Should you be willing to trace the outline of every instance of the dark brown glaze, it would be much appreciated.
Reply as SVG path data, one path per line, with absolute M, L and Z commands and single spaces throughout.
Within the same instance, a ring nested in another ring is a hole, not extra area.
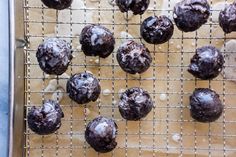
M 73 1 L 74 0 L 42 0 L 42 1 L 44 4 L 45 5 L 49 8 L 52 8 L 58 10 L 62 10 L 70 7 Z
M 142 118 L 146 117 L 153 107 L 153 102 L 150 96 L 147 91 L 146 91 L 141 88 L 135 87 L 127 90 L 123 93 L 122 94 L 118 105 L 121 116 L 125 119 L 134 121 L 139 120 Z
M 155 16 L 151 16 L 146 19 L 145 19 L 141 25 L 140 31 L 141 35 L 145 41 L 151 44 L 162 44 L 168 41 L 172 36 L 174 31 L 174 27 L 173 24 L 169 18 L 165 16 L 158 16 L 160 17 Z
M 92 101 L 96 101 L 100 94 L 101 90 L 101 88 L 99 82 L 92 74 L 88 73 L 78 73 L 80 74 L 75 74 L 68 80 L 67 85 L 67 92 L 70 98 L 79 104 L 83 104 L 88 103 Z
M 33 106 L 30 110 L 27 117 L 28 123 L 29 128 L 34 132 L 40 135 L 46 135 L 51 134 L 58 130 L 60 128 L 61 124 L 61 118 L 65 117 L 64 116 L 64 115 L 59 104 L 54 101 L 50 100 L 45 100 L 42 106 L 43 107 L 37 107 Z
M 88 124 L 86 128 L 85 134 L 85 138 L 89 145 L 93 148 L 98 152 L 102 153 L 106 153 L 112 151 L 116 146 L 117 145 L 116 138 L 118 128 L 115 122 L 111 119 L 109 119 L 101 116 L 94 119 L 90 122 Z
M 226 6 L 224 10 L 220 12 L 219 17 L 219 23 L 221 27 L 225 33 L 230 33 L 234 31 L 236 31 L 236 2 L 233 2 L 233 3 L 227 6 Z
M 206 23 L 209 17 L 210 13 L 210 7 L 208 2 L 206 1 L 208 0 L 182 0 L 182 1 L 176 4 L 174 8 L 173 15 L 176 26 L 182 31 L 186 32 L 190 32 L 194 31 L 198 29 L 204 24 Z
M 113 52 L 115 44 L 115 40 L 113 34 L 106 28 L 100 25 L 96 25 L 92 24 L 94 25 L 88 25 L 84 27 L 81 33 L 80 40 L 80 44 L 82 45 L 82 49 L 85 55 L 88 56 L 99 56 L 103 58 L 105 58 L 107 57 Z
M 68 43 L 64 40 L 56 38 L 50 38 L 46 40 L 46 41 L 39 45 L 38 49 L 36 53 L 36 56 L 39 63 L 40 68 L 46 73 L 52 75 L 60 75 L 64 73 L 67 70 L 68 66 L 72 59 L 73 58 L 72 55 L 73 52 L 70 47 L 70 44 Z
M 225 63 L 224 58 L 221 52 L 216 48 L 212 46 L 205 46 L 197 49 L 195 54 L 191 60 L 191 64 L 189 66 L 188 71 L 194 76 L 201 79 L 205 80 L 212 79 L 218 76 L 222 70 L 223 69 L 224 61 Z
M 212 122 L 217 120 L 221 115 L 223 110 L 223 106 L 220 99 L 218 94 L 214 91 L 210 89 L 206 88 L 197 88 L 190 97 L 190 110 L 192 118 L 200 122 Z
M 120 46 L 117 52 L 117 60 L 121 68 L 126 72 L 131 74 L 142 73 L 146 71 L 150 66 L 152 61 L 152 58 L 148 49 L 142 44 L 136 43 L 136 42 L 132 40 L 128 40 L 130 41 L 127 41 Z
M 141 15 L 146 11 L 149 5 L 150 1 L 148 0 L 116 0 L 116 3 L 119 8 L 121 12 L 128 12 L 130 10 L 132 11 L 134 15 L 140 14 Z

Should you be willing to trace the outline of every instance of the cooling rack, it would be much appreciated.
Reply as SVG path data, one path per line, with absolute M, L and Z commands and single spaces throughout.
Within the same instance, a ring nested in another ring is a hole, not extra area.
M 143 15 L 133 16 L 129 13 L 121 14 L 114 1 L 102 0 L 75 0 L 71 7 L 62 11 L 55 11 L 44 6 L 40 1 L 30 0 L 24 0 L 24 34 L 27 44 L 24 49 L 24 105 L 25 109 L 24 152 L 26 157 L 59 157 L 66 156 L 70 157 L 81 156 L 87 157 L 96 156 L 128 157 L 133 156 L 145 157 L 180 156 L 189 157 L 195 156 L 232 157 L 236 155 L 236 108 L 235 101 L 236 89 L 235 80 L 225 78 L 225 70 L 223 70 L 222 75 L 211 81 L 204 81 L 193 78 L 186 70 L 190 59 L 198 47 L 206 45 L 213 45 L 224 50 L 225 42 L 235 38 L 235 34 L 225 35 L 214 18 L 219 11 L 212 9 L 215 3 L 220 1 L 209 0 L 211 7 L 211 15 L 208 22 L 195 32 L 191 33 L 184 33 L 175 28 L 175 33 L 170 41 L 161 45 L 151 45 L 142 40 L 139 33 L 140 24 L 147 16 L 164 14 L 172 18 L 173 5 L 177 2 L 173 0 L 152 0 L 147 11 Z M 26 116 L 29 109 L 34 105 L 40 106 L 43 100 L 51 98 L 53 92 L 45 90 L 50 80 L 56 79 L 58 85 L 64 84 L 69 78 L 64 76 L 48 76 L 40 70 L 35 57 L 37 46 L 48 37 L 57 37 L 69 41 L 74 51 L 74 58 L 66 73 L 70 76 L 75 73 L 87 71 L 92 72 L 101 83 L 102 91 L 109 90 L 108 94 L 102 93 L 96 102 L 83 105 L 78 105 L 70 100 L 64 91 L 60 91 L 65 96 L 60 103 L 66 117 L 62 120 L 62 126 L 55 134 L 48 136 L 39 136 L 28 129 Z M 193 90 L 198 87 L 208 87 L 214 89 L 220 96 L 225 107 L 224 111 L 220 119 L 214 123 L 206 124 L 197 123 L 190 117 L 188 99 Z M 79 33 L 85 25 L 93 23 L 100 24 L 110 29 L 114 34 L 116 41 L 116 49 L 108 58 L 102 59 L 83 56 L 79 42 Z M 103 154 L 96 153 L 84 140 L 84 131 L 87 123 L 98 115 L 103 115 L 114 119 L 118 125 L 119 129 L 117 137 L 118 146 L 112 153 Z M 123 72 L 116 61 L 116 51 L 118 46 L 130 36 L 136 41 L 144 43 L 150 49 L 153 59 L 153 63 L 148 71 L 141 75 L 132 76 Z M 155 105 L 151 113 L 145 118 L 137 122 L 129 122 L 122 119 L 118 111 L 117 104 L 121 91 L 134 86 L 142 87 L 150 93 Z M 120 34 L 122 32 L 128 33 L 125 37 Z M 231 67 L 236 65 L 227 65 L 225 69 Z M 231 52 L 223 51 L 224 55 Z

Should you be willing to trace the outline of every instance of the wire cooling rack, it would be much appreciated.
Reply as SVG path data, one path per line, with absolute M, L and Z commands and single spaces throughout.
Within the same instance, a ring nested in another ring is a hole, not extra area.
M 234 79 L 230 79 L 220 76 L 211 81 L 203 81 L 193 78 L 186 70 L 190 59 L 194 53 L 196 48 L 205 45 L 213 45 L 219 48 L 227 41 L 234 38 L 236 34 L 225 35 L 220 28 L 217 22 L 214 22 L 213 17 L 219 10 L 211 10 L 212 13 L 208 22 L 197 31 L 192 33 L 186 33 L 180 32 L 175 26 L 175 33 L 170 41 L 162 45 L 149 45 L 142 40 L 139 34 L 140 23 L 148 16 L 165 14 L 171 18 L 173 6 L 176 2 L 173 0 L 151 1 L 149 8 L 144 15 L 140 16 L 130 17 L 130 14 L 122 14 L 115 5 L 111 5 L 107 3 L 115 4 L 111 1 L 103 0 L 74 0 L 79 4 L 63 11 L 57 11 L 44 7 L 40 1 L 30 0 L 24 0 L 24 14 L 25 38 L 29 44 L 24 49 L 25 57 L 25 108 L 26 112 L 25 119 L 26 126 L 25 131 L 25 143 L 24 148 L 26 157 L 62 157 L 66 156 L 71 157 L 82 156 L 86 157 L 103 156 L 121 157 L 146 156 L 154 157 L 167 156 L 200 156 L 216 156 L 223 157 L 236 155 L 236 104 L 236 85 L 233 83 Z M 107 96 L 102 93 L 100 97 L 96 102 L 81 106 L 71 101 L 63 91 L 64 97 L 60 103 L 65 114 L 61 127 L 55 134 L 48 136 L 39 136 L 32 132 L 28 129 L 26 116 L 29 109 L 34 105 L 40 106 L 43 100 L 50 98 L 53 92 L 46 92 L 45 89 L 51 79 L 56 79 L 58 84 L 66 82 L 68 78 L 62 77 L 48 76 L 40 70 L 35 57 L 37 46 L 48 37 L 56 37 L 64 39 L 71 43 L 75 56 L 66 73 L 69 75 L 80 72 L 87 71 L 91 71 L 99 80 L 103 90 L 108 89 L 112 92 Z M 132 76 L 125 73 L 120 69 L 116 59 L 116 50 L 106 59 L 87 57 L 81 52 L 79 41 L 79 33 L 85 25 L 93 23 L 97 23 L 109 28 L 113 32 L 116 39 L 116 47 L 127 38 L 119 35 L 121 31 L 131 34 L 136 41 L 144 43 L 149 49 L 153 57 L 153 62 L 149 70 L 144 74 L 137 76 Z M 210 124 L 203 124 L 195 122 L 190 118 L 189 113 L 188 99 L 193 90 L 198 87 L 209 87 L 215 90 L 221 97 L 222 101 L 225 106 L 224 112 L 219 120 Z M 118 145 L 116 149 L 110 153 L 104 154 L 97 153 L 84 141 L 84 132 L 87 122 L 99 115 L 103 115 L 114 119 L 118 125 L 119 129 L 117 139 Z M 137 122 L 128 122 L 122 119 L 117 108 L 117 102 L 121 91 L 134 86 L 138 86 L 147 90 L 151 95 L 155 103 L 155 106 L 150 114 L 145 118 Z M 216 1 L 210 0 L 211 9 Z M 93 62 L 96 58 L 99 62 Z M 225 70 L 221 74 L 225 76 Z M 232 67 L 236 65 L 226 65 Z M 226 54 L 231 52 L 223 52 Z

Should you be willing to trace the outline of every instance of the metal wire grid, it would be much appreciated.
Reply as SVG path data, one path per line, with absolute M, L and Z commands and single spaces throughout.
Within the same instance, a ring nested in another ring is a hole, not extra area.
M 123 73 L 120 77 L 118 71 L 119 67 L 115 58 L 115 52 L 110 56 L 111 63 L 107 63 L 99 59 L 99 66 L 89 62 L 87 56 L 80 55 L 84 57 L 83 62 L 77 62 L 73 60 L 67 73 L 71 75 L 76 72 L 91 70 L 92 68 L 96 68 L 96 75 L 102 86 L 111 86 L 111 96 L 107 102 L 102 95 L 94 105 L 98 114 L 109 116 L 116 120 L 120 129 L 118 135 L 118 147 L 112 152 L 104 156 L 186 156 L 235 156 L 236 148 L 227 146 L 229 141 L 230 145 L 236 138 L 236 119 L 227 117 L 227 113 L 231 114 L 235 112 L 236 107 L 233 103 L 233 101 L 229 101 L 236 93 L 229 81 L 236 81 L 232 79 L 223 79 L 220 77 L 212 81 L 203 81 L 195 79 L 191 77 L 186 77 L 186 55 L 190 56 L 195 52 L 192 50 L 185 50 L 185 41 L 190 40 L 194 41 L 194 49 L 200 46 L 202 40 L 209 41 L 209 44 L 214 44 L 216 39 L 224 41 L 235 38 L 231 36 L 218 37 L 213 35 L 212 31 L 217 24 L 210 19 L 208 23 L 204 25 L 209 29 L 209 36 L 200 36 L 200 31 L 196 31 L 194 36 L 187 36 L 183 33 L 178 36 L 174 36 L 166 45 L 165 51 L 155 45 L 148 45 L 153 57 L 153 64 L 149 71 L 152 75 L 133 77 Z M 128 13 L 123 21 L 116 20 L 116 14 L 120 11 L 114 5 L 109 8 L 103 8 L 101 0 L 93 3 L 96 8 L 86 8 L 88 1 L 84 0 L 84 5 L 86 9 L 77 9 L 72 8 L 68 9 L 70 14 L 69 22 L 63 22 L 58 20 L 58 11 L 56 11 L 56 21 L 47 21 L 45 15 L 48 9 L 43 6 L 34 6 L 31 0 L 24 0 L 24 9 L 25 37 L 28 42 L 25 52 L 25 107 L 26 111 L 34 105 L 41 105 L 42 101 L 47 98 L 52 93 L 44 91 L 49 79 L 45 74 L 40 75 L 34 73 L 38 67 L 34 57 L 36 49 L 36 43 L 41 42 L 51 35 L 45 33 L 48 24 L 56 24 L 55 36 L 70 41 L 72 47 L 75 47 L 75 42 L 79 36 L 73 34 L 74 25 L 84 25 L 92 23 L 86 20 L 88 12 L 92 11 L 97 13 L 97 23 L 107 26 L 115 33 L 118 26 L 124 26 L 126 32 L 129 33 L 133 26 L 139 26 L 144 17 L 140 16 L 139 22 L 134 22 L 127 19 Z M 62 120 L 62 128 L 54 135 L 45 137 L 36 135 L 26 127 L 25 132 L 25 151 L 27 157 L 59 156 L 103 156 L 102 154 L 95 153 L 85 142 L 79 143 L 77 138 L 83 138 L 83 133 L 88 121 L 92 119 L 86 112 L 93 105 L 87 104 L 82 107 L 77 106 L 73 101 L 69 100 L 61 103 L 61 105 L 67 116 Z M 203 87 L 201 86 L 214 88 L 220 94 L 225 107 L 222 118 L 215 123 L 203 125 L 195 122 L 186 115 L 189 106 L 185 103 L 187 98 L 196 87 Z M 117 108 L 116 103 L 120 87 L 120 82 L 125 89 L 134 86 L 139 86 L 147 89 L 152 96 L 155 104 L 153 111 L 148 117 L 136 123 L 124 121 L 117 113 Z M 162 11 L 166 11 L 170 17 L 172 13 L 171 0 L 168 0 L 168 8 L 162 9 L 157 5 L 161 2 L 155 1 L 152 2 L 153 7 L 147 10 L 158 16 Z M 83 11 L 84 21 L 78 22 L 73 22 L 73 12 L 77 10 Z M 68 25 L 69 31 L 68 35 L 60 35 L 58 31 L 58 27 L 64 24 Z M 41 10 L 41 19 L 31 19 L 32 10 Z M 111 10 L 112 22 L 102 22 L 101 17 L 106 15 Z M 172 50 L 173 44 L 171 41 L 176 41 L 180 41 L 180 51 Z M 33 24 L 41 25 L 41 33 L 33 34 Z M 172 137 L 173 133 L 179 133 L 180 138 L 178 143 L 173 144 Z M 178 64 L 171 63 L 173 54 L 180 58 Z M 109 67 L 111 71 L 111 77 L 105 77 L 103 69 L 108 69 Z M 164 93 L 167 95 L 166 101 L 162 103 L 159 99 L 159 95 Z M 202 142 L 198 139 L 206 139 L 207 147 L 202 146 Z M 221 143 L 216 146 L 213 144 L 216 139 L 220 139 Z M 186 84 L 193 84 L 193 88 L 186 90 Z M 174 70 L 178 70 L 180 75 L 173 77 Z M 57 81 L 65 81 L 68 79 L 56 77 Z M 166 56 L 166 61 L 162 63 L 159 58 Z M 166 67 L 166 73 L 164 74 L 159 71 Z M 144 42 L 139 36 L 133 38 Z M 171 114 L 178 114 L 179 119 Z M 75 48 L 75 52 L 81 52 L 79 49 Z M 164 116 L 160 116 L 161 112 L 165 112 Z M 212 131 L 212 127 L 220 129 Z M 116 40 L 122 39 L 116 35 Z M 186 144 L 187 141 L 192 141 L 191 144 Z M 172 127 L 173 125 L 178 126 L 177 129 Z M 212 7 L 213 2 L 209 1 Z M 185 129 L 189 129 L 186 133 Z M 180 103 L 173 103 L 176 101 Z M 159 127 L 161 124 L 163 128 Z M 27 125 L 26 117 L 25 121 Z

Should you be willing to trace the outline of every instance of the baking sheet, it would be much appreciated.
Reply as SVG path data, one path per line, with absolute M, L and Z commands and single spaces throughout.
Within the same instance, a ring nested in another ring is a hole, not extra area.
M 43 92 L 48 85 L 50 80 L 57 79 L 57 83 L 63 86 L 66 82 L 68 78 L 64 75 L 58 78 L 43 74 L 38 65 L 35 55 L 38 46 L 45 38 L 57 36 L 70 42 L 74 50 L 74 58 L 66 73 L 69 75 L 80 72 L 86 71 L 90 71 L 100 80 L 102 91 L 109 89 L 111 93 L 108 95 L 101 94 L 97 102 L 91 103 L 81 106 L 71 101 L 65 93 L 61 103 L 65 116 L 62 122 L 62 126 L 55 135 L 41 136 L 32 133 L 26 125 L 25 138 L 25 149 L 27 157 L 37 157 L 42 156 L 49 157 L 53 156 L 64 157 L 86 156 L 90 157 L 97 156 L 115 156 L 119 157 L 124 156 L 142 156 L 147 157 L 156 156 L 160 157 L 165 156 L 176 157 L 180 156 L 189 157 L 195 156 L 202 157 L 208 156 L 219 157 L 225 156 L 232 157 L 236 156 L 236 107 L 235 102 L 236 86 L 234 82 L 223 78 L 224 72 L 223 70 L 222 75 L 211 81 L 207 81 L 195 80 L 186 70 L 190 60 L 193 55 L 196 48 L 207 45 L 213 45 L 221 49 L 225 41 L 235 37 L 235 32 L 225 36 L 217 22 L 217 15 L 219 11 L 214 10 L 207 24 L 201 27 L 198 31 L 190 33 L 183 33 L 175 27 L 174 35 L 169 42 L 161 45 L 150 45 L 140 38 L 139 30 L 141 22 L 147 17 L 153 15 L 167 15 L 172 18 L 172 10 L 174 5 L 177 1 L 173 0 L 151 1 L 148 10 L 141 16 L 136 16 L 121 13 L 116 6 L 113 6 L 114 2 L 106 0 L 74 0 L 71 9 L 60 11 L 44 8 L 42 10 L 42 2 L 33 0 L 26 0 L 25 5 L 25 32 L 29 44 L 25 49 L 25 105 L 27 110 L 34 105 L 38 106 L 42 104 L 42 100 L 51 98 L 53 92 Z M 123 72 L 116 61 L 116 52 L 117 48 L 125 39 L 128 32 L 136 41 L 145 43 L 152 53 L 153 59 L 153 64 L 148 71 L 141 75 L 132 76 Z M 209 124 L 205 124 L 194 122 L 189 115 L 189 96 L 196 87 L 210 87 L 220 94 L 222 100 L 225 106 L 224 112 L 220 119 L 213 123 Z M 86 23 L 100 23 L 108 28 L 113 32 L 116 39 L 116 48 L 113 54 L 105 59 L 100 59 L 96 57 L 85 57 L 81 51 L 81 47 L 79 43 L 79 34 Z M 105 116 L 113 118 L 118 125 L 119 129 L 117 140 L 118 144 L 116 149 L 113 152 L 105 154 L 98 154 L 84 141 L 84 132 L 86 124 L 92 119 L 99 115 Z M 152 111 L 145 119 L 135 122 L 128 122 L 122 119 L 117 108 L 117 103 L 119 99 L 119 93 L 123 90 L 135 86 L 139 86 L 147 90 L 152 96 L 155 103 L 155 107 Z M 218 2 L 226 2 L 221 0 L 213 0 L 209 2 L 213 8 L 214 4 Z

